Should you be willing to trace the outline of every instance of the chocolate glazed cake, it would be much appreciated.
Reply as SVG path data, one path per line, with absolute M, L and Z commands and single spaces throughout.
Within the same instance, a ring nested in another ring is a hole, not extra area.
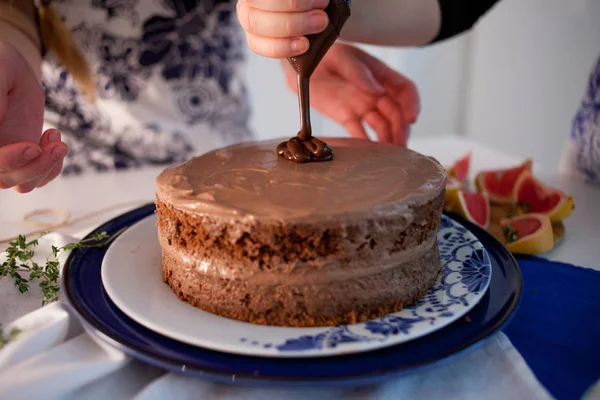
M 443 167 L 430 158 L 405 148 L 363 140 L 330 138 L 327 142 L 335 152 L 334 160 L 327 162 L 295 163 L 274 154 L 279 141 L 238 144 L 208 153 L 180 165 L 168 168 L 158 177 L 156 199 L 163 277 L 180 299 L 214 314 L 251 323 L 284 326 L 326 326 L 355 323 L 398 311 L 426 293 L 438 277 L 441 265 L 436 235 L 443 207 L 446 174 Z

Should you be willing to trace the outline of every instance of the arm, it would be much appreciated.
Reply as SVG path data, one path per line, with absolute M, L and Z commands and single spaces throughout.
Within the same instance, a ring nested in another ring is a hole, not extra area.
M 352 15 L 345 25 L 341 33 L 341 39 L 349 41 L 369 44 L 393 46 L 421 46 L 451 37 L 468 30 L 499 0 L 352 0 Z M 306 0 L 287 1 L 275 0 L 238 0 L 237 6 L 239 19 L 246 32 L 248 42 L 253 51 L 266 57 L 281 58 L 302 55 L 308 48 L 308 41 L 305 36 L 321 32 L 327 27 L 328 20 L 323 8 L 327 5 L 328 1 Z M 320 7 L 315 7 L 318 2 Z
M 348 41 L 388 46 L 414 46 L 421 45 L 431 42 L 440 30 L 441 15 L 438 0 L 356 0 L 351 3 L 352 15 L 346 23 L 341 33 L 341 39 Z
M 341 34 L 341 38 L 345 40 L 362 43 L 389 46 L 421 46 L 449 38 L 469 30 L 498 0 L 376 0 L 368 1 L 354 0 L 352 4 L 352 16 L 346 24 Z

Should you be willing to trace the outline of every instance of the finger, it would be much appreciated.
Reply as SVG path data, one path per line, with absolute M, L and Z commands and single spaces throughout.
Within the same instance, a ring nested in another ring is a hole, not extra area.
M 65 157 L 68 152 L 68 147 L 62 142 L 51 143 L 42 150 L 42 154 L 21 168 L 14 171 L 0 173 L 0 189 L 10 188 L 22 184 L 26 183 L 41 177 L 46 177 L 55 165 Z
M 339 124 L 346 130 L 351 137 L 361 139 L 370 140 L 370 139 L 362 123 L 359 112 L 358 113 L 346 103 L 341 102 L 339 98 L 333 98 L 320 95 L 321 90 L 315 90 L 315 98 L 318 100 L 313 103 L 313 107 Z
M 49 143 L 62 141 L 61 140 L 62 137 L 60 132 L 57 129 L 51 128 L 47 130 L 42 134 L 42 135 L 39 143 L 42 148 L 46 147 Z
M 54 179 L 57 175 L 62 169 L 63 160 L 58 161 L 48 174 L 40 176 L 24 184 L 18 185 L 15 190 L 20 193 L 27 193 L 31 191 L 37 187 L 42 187 L 41 183 L 47 184 L 50 180 Z M 40 145 L 44 148 L 52 143 L 61 142 L 61 133 L 57 130 L 52 128 L 45 131 L 42 136 L 40 140 Z M 58 169 L 57 173 L 54 172 Z
M 361 58 L 365 64 L 369 67 L 375 78 L 382 83 L 386 91 L 397 101 L 402 105 L 401 110 L 407 123 L 415 123 L 420 112 L 420 99 L 416 85 L 411 80 L 387 66 L 387 65 L 369 54 L 361 52 Z
M 387 96 L 383 96 L 378 99 L 377 104 L 377 109 L 381 115 L 389 121 L 392 137 L 396 135 L 396 133 L 403 131 L 406 124 L 404 117 L 401 110 L 401 106 L 396 102 Z
M 322 86 L 317 86 L 313 89 L 311 85 L 311 92 L 314 94 L 311 106 L 330 118 L 339 124 L 349 133 L 351 137 L 369 140 L 370 139 L 362 123 L 360 115 L 364 114 L 362 110 L 366 104 L 363 97 L 356 94 L 356 90 L 349 91 L 355 94 L 354 96 L 346 96 L 341 90 L 335 91 L 335 85 L 324 85 Z M 350 103 L 344 100 L 348 98 L 355 100 Z M 331 94 L 338 92 L 337 96 Z
M 63 167 L 64 161 L 65 160 L 58 162 L 53 169 L 47 176 L 45 179 L 40 182 L 37 186 L 37 188 L 40 188 L 46 185 L 57 177 L 61 172 Z
M 322 10 L 315 10 L 303 12 L 291 13 L 276 13 L 259 10 L 254 8 L 241 6 L 238 11 L 240 23 L 246 32 L 254 35 L 273 38 L 286 38 L 319 33 L 325 30 L 329 22 L 327 14 Z
M 369 140 L 369 137 L 365 129 L 360 120 L 354 119 L 342 124 L 344 128 L 349 134 L 352 138 L 363 139 Z
M 337 45 L 333 48 L 332 55 L 335 56 L 336 63 L 330 66 L 330 71 L 334 65 L 332 72 L 357 86 L 358 88 L 374 94 L 380 95 L 385 93 L 385 89 L 375 77 L 369 66 L 362 61 L 352 47 L 344 45 Z
M 56 165 L 54 166 L 47 173 L 39 176 L 32 180 L 18 185 L 14 188 L 16 192 L 23 194 L 31 192 L 34 189 L 38 186 L 40 182 L 44 180 L 48 176 L 50 171 L 54 171 L 53 170 Z
M 54 179 L 59 175 L 62 170 L 64 160 L 60 160 L 62 161 L 58 161 L 46 176 L 42 176 L 35 179 L 24 184 L 19 185 L 15 187 L 15 190 L 20 193 L 28 193 L 36 188 L 40 188 L 44 186 Z
M 42 153 L 42 149 L 37 144 L 26 142 L 18 142 L 20 143 L 9 144 L 4 146 L 0 146 L 0 173 L 7 173 L 19 169 L 37 157 Z
M 407 146 L 410 132 L 411 126 L 407 121 L 403 119 L 400 129 L 392 132 L 392 136 L 393 144 L 401 146 Z
M 291 38 L 267 38 L 247 33 L 246 37 L 249 47 L 254 52 L 259 55 L 270 58 L 286 58 L 300 55 L 306 52 L 309 48 L 309 42 L 307 38 L 302 36 Z
M 407 146 L 408 133 L 410 129 L 410 124 L 406 121 L 402 112 L 401 105 L 394 101 L 389 96 L 384 96 L 379 99 L 377 104 L 378 110 L 390 123 L 391 134 L 392 138 L 392 143 L 396 145 L 403 146 Z
M 362 123 L 362 116 L 373 109 L 376 103 L 376 97 L 365 92 L 351 85 L 346 81 L 336 76 L 319 76 L 311 81 L 310 85 L 311 97 L 311 107 L 333 120 L 346 129 L 352 137 L 360 138 L 369 140 L 369 137 Z M 295 85 L 295 76 L 288 72 L 286 74 L 288 86 L 293 92 L 297 91 Z
M 385 117 L 384 117 L 377 111 L 372 111 L 367 113 L 364 117 L 364 119 L 370 127 L 371 127 L 375 130 L 379 141 L 385 143 L 392 143 L 392 137 L 391 128 L 390 124 Z
M 396 144 L 402 146 L 408 146 L 408 141 L 410 137 L 411 129 L 411 125 L 407 124 L 405 127 L 402 137 L 398 136 L 398 142 L 394 144 Z
M 312 102 L 310 107 L 314 108 L 342 126 L 347 131 L 351 137 L 369 140 L 370 139 L 363 125 L 359 114 L 350 106 L 342 101 L 343 97 L 338 97 L 338 98 L 325 95 L 323 88 L 319 88 L 313 91 L 315 95 L 314 97 L 316 101 Z
M 53 173 L 59 165 L 59 173 L 62 168 L 63 159 L 57 161 L 47 174 L 43 174 L 30 181 L 16 186 L 15 189 L 18 193 L 28 193 L 37 187 L 40 187 L 41 182 L 48 181 L 49 175 Z M 61 142 L 61 135 L 59 131 L 55 129 L 47 129 L 42 135 L 40 139 L 40 147 L 45 148 L 53 143 Z M 54 177 L 49 179 L 53 179 Z
M 400 87 L 390 84 L 383 84 L 389 94 L 397 102 L 401 105 L 401 110 L 403 114 L 405 121 L 410 124 L 414 124 L 417 120 L 420 113 L 420 99 L 417 88 L 412 81 L 409 81 Z
M 266 11 L 281 12 L 295 12 L 311 10 L 317 8 L 323 9 L 328 6 L 329 0 L 288 0 L 284 1 L 280 0 L 246 0 L 244 1 L 240 0 L 239 3 L 245 3 L 247 6 Z

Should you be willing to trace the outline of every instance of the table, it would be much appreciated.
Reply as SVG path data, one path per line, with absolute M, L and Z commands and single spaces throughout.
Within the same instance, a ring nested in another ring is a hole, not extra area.
M 154 178 L 164 167 L 156 167 L 109 174 L 94 174 L 78 177 L 62 177 L 46 187 L 22 196 L 12 191 L 0 191 L 0 239 L 30 231 L 23 223 L 23 215 L 33 210 L 43 208 L 68 210 L 74 218 L 108 207 L 115 207 L 92 218 L 59 230 L 63 234 L 80 237 L 107 220 L 141 204 L 154 201 Z M 573 178 L 559 175 L 554 169 L 543 165 L 534 165 L 534 173 L 546 183 L 559 188 L 574 196 L 576 200 L 576 210 L 566 222 L 566 238 L 557 248 L 544 256 L 551 259 L 600 270 L 600 247 L 594 234 L 600 224 L 600 214 L 595 212 L 600 201 L 600 190 Z M 411 148 L 437 158 L 442 164 L 447 165 L 467 151 L 472 151 L 472 173 L 485 168 L 498 168 L 512 166 L 522 161 L 507 154 L 503 154 L 480 143 L 458 136 L 442 136 L 434 138 L 414 139 L 411 143 Z M 0 304 L 16 304 L 15 307 L 0 307 L 0 324 L 4 324 L 38 308 L 40 304 L 40 297 L 35 288 L 25 295 L 17 293 L 10 280 L 0 281 Z

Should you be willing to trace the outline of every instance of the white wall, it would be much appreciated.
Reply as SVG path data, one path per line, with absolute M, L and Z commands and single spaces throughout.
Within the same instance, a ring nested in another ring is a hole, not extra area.
M 450 40 L 421 48 L 404 50 L 406 59 L 404 72 L 415 81 L 420 92 L 421 102 L 421 113 L 412 133 L 415 136 L 427 136 L 463 133 L 463 117 L 465 97 L 465 81 L 468 68 L 466 54 L 468 41 L 465 34 Z
M 465 119 L 465 131 L 469 136 L 521 157 L 531 157 L 550 167 L 556 167 L 563 148 L 569 136 L 571 120 L 582 97 L 594 59 L 600 54 L 600 0 L 503 0 L 479 24 L 471 37 L 470 58 L 470 71 Z

